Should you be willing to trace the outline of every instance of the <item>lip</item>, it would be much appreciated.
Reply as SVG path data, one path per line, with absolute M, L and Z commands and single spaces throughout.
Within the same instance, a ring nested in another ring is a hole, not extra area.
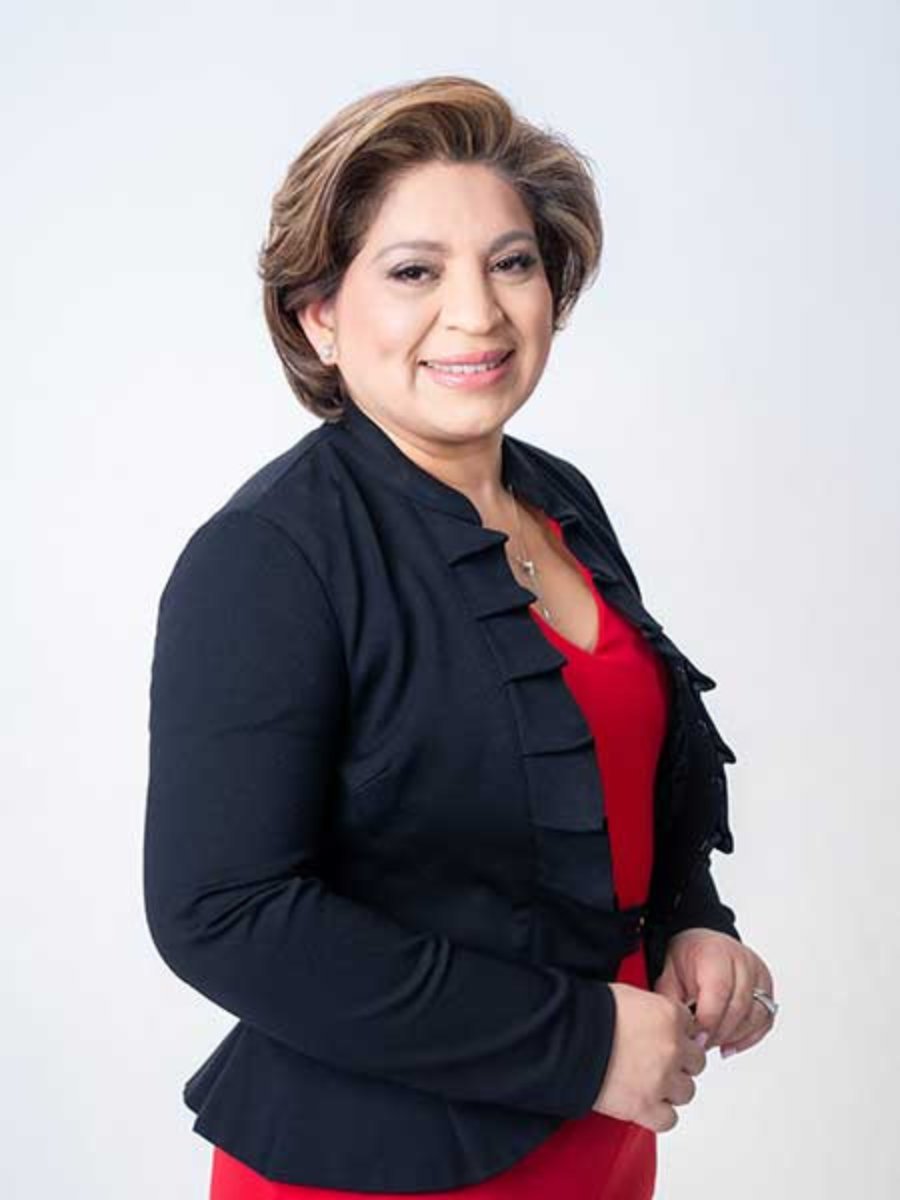
M 435 385 L 458 392 L 472 393 L 486 390 L 499 385 L 512 376 L 513 369 L 512 362 L 515 352 L 511 350 L 505 356 L 498 360 L 492 354 L 486 363 L 481 361 L 481 371 L 468 371 L 454 370 L 446 365 L 431 365 L 428 361 L 422 364 L 423 370 Z M 471 356 L 463 361 L 473 362 Z M 457 359 L 457 367 L 461 361 Z
M 512 352 L 512 348 L 496 348 L 488 351 L 427 358 L 419 361 L 424 364 L 443 365 L 477 365 L 501 359 Z

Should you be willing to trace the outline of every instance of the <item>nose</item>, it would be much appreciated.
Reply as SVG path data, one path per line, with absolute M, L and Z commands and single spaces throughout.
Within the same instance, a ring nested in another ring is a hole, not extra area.
M 474 334 L 488 333 L 506 318 L 497 299 L 491 279 L 486 278 L 481 268 L 460 270 L 447 279 L 442 306 L 444 321 L 447 327 L 461 329 Z

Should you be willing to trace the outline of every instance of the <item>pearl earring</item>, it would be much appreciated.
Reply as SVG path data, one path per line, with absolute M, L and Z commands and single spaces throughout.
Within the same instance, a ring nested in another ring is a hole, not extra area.
M 321 349 L 321 356 L 323 360 L 330 361 L 334 353 L 334 344 L 326 344 Z

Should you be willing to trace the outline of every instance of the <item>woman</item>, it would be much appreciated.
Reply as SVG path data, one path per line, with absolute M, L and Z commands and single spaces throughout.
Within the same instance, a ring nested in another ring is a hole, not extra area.
M 568 144 L 517 117 L 497 92 L 469 78 L 439 77 L 371 94 L 342 111 L 299 155 L 277 195 L 261 262 L 267 322 L 294 394 L 322 423 L 245 482 L 186 542 L 160 599 L 151 688 L 150 759 L 144 870 L 148 923 L 159 951 L 175 973 L 240 1020 L 184 1087 L 197 1131 L 214 1145 L 211 1200 L 466 1192 L 475 1199 L 635 1200 L 653 1195 L 657 1133 L 673 1128 L 712 1047 L 748 1048 L 767 1034 L 775 1012 L 769 969 L 742 940 L 709 872 L 711 848 L 732 851 L 723 763 L 733 761 L 699 694 L 713 685 L 651 617 L 596 491 L 574 464 L 504 432 L 540 382 L 554 336 L 599 263 L 601 224 L 590 172 Z

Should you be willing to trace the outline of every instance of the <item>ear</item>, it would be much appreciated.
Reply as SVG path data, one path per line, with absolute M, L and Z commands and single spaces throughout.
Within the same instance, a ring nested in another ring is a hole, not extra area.
M 297 311 L 296 318 L 306 336 L 316 351 L 321 354 L 323 347 L 335 344 L 334 300 L 320 300 L 311 302 Z

